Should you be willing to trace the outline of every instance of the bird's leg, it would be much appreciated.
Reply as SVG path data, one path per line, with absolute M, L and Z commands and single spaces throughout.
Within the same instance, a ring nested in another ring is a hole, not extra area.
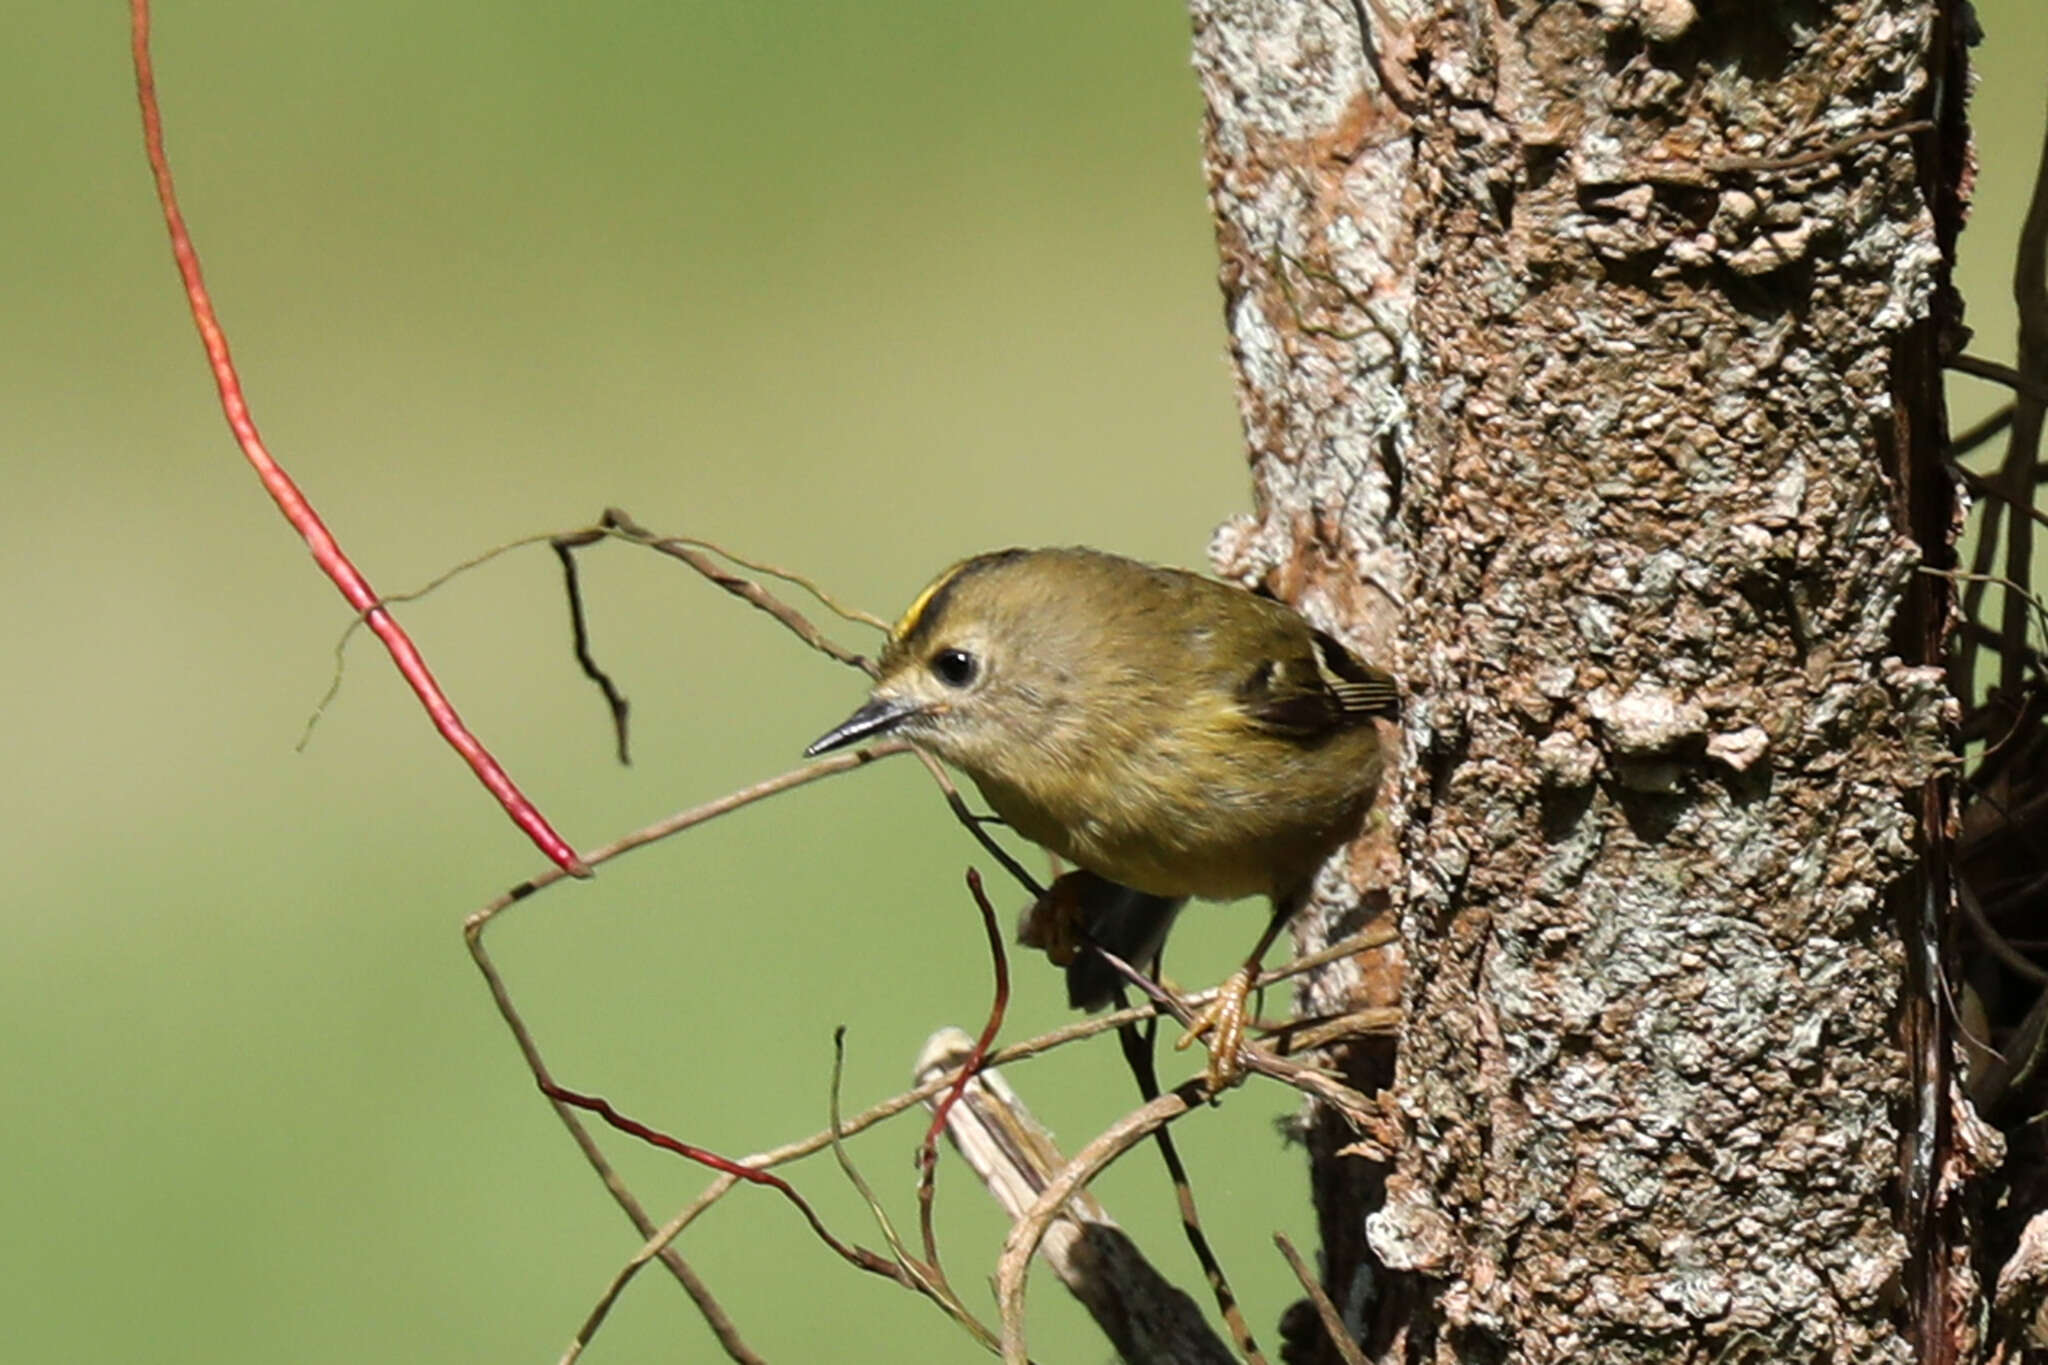
M 1250 992 L 1261 968 L 1262 959 L 1296 908 L 1294 899 L 1277 900 L 1272 916 L 1256 945 L 1242 965 L 1218 989 L 1216 996 L 1196 1015 L 1175 1047 L 1182 1050 L 1206 1035 L 1209 1054 L 1207 1077 L 1212 1095 L 1234 1086 L 1242 1077 L 1244 1069 L 1241 1051 Z

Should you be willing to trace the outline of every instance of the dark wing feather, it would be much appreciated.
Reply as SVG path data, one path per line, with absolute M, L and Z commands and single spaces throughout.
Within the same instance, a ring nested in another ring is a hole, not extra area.
M 1367 722 L 1372 717 L 1398 715 L 1399 696 L 1393 678 L 1360 662 L 1332 637 L 1318 630 L 1310 632 L 1307 650 L 1263 661 L 1239 688 L 1239 700 L 1247 717 L 1260 727 L 1278 735 L 1309 741 Z

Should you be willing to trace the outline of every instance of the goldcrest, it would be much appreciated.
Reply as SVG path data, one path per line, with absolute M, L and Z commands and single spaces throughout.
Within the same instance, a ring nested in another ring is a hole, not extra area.
M 1233 899 L 1261 892 L 1275 899 L 1275 932 L 1328 854 L 1356 833 L 1382 773 L 1382 749 L 1374 719 L 1396 713 L 1395 684 L 1283 604 L 1213 579 L 1081 547 L 985 553 L 950 567 L 919 595 L 889 635 L 869 701 L 808 748 L 812 755 L 865 740 L 897 735 L 964 771 L 1004 823 L 1097 879 L 1075 891 L 1088 936 L 1137 965 L 1150 961 L 1173 913 L 1186 898 Z M 1097 988 L 1069 979 L 1078 1004 L 1104 1004 L 1114 982 L 1096 964 Z

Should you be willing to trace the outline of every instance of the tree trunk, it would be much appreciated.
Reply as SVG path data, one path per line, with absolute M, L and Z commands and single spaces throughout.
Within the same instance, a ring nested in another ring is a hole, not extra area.
M 1376 3 L 1194 0 L 1196 63 L 1207 99 L 1209 176 L 1258 511 L 1218 535 L 1219 570 L 1267 586 L 1398 671 L 1408 692 L 1404 774 L 1377 826 L 1297 927 L 1311 947 L 1341 936 L 1390 899 L 1403 917 L 1408 963 L 1344 963 L 1304 988 L 1319 1011 L 1407 998 L 1398 1062 L 1363 1042 L 1338 1057 L 1356 1085 L 1387 1085 L 1409 1133 L 1391 1168 L 1341 1153 L 1350 1136 L 1329 1113 L 1309 1115 L 1326 1287 L 1377 1357 L 1403 1361 L 1875 1361 L 1968 1358 L 1977 1305 L 1956 1192 L 1988 1146 L 1952 1094 L 1937 981 L 1949 709 L 1936 659 L 1948 601 L 1920 564 L 1948 565 L 1955 508 L 1936 461 L 1943 429 L 1937 349 L 1957 204 L 1960 65 L 1943 8 L 1929 0 L 1479 2 L 1386 16 Z M 1337 1359 L 1302 1335 L 1290 1359 Z

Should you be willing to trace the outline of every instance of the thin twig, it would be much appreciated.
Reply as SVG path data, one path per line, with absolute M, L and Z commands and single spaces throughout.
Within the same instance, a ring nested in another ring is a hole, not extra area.
M 686 1263 L 669 1245 L 700 1213 L 731 1189 L 737 1177 L 721 1173 L 693 1202 L 663 1226 L 656 1228 L 568 1105 L 555 1101 L 556 1112 L 601 1180 L 644 1237 L 642 1249 L 613 1276 L 563 1360 L 573 1361 L 642 1265 L 660 1258 L 693 1295 L 734 1360 L 754 1359 Z M 905 742 L 893 741 L 829 757 L 659 821 L 589 853 L 593 866 L 780 792 L 911 749 Z M 507 907 L 561 880 L 562 874 L 552 868 L 494 898 L 465 921 L 465 940 L 537 1084 L 553 1085 L 537 1044 L 484 947 L 482 937 L 489 923 Z M 744 1158 L 734 1165 L 763 1169 L 815 1153 L 838 1138 L 859 1132 L 923 1100 L 954 1081 L 950 1078 L 880 1103 L 848 1123 L 765 1153 Z M 1020 1060 L 1157 1013 L 1156 1007 L 1142 1007 L 1076 1023 L 990 1054 L 987 1065 Z M 1398 935 L 1391 924 L 1376 924 L 1357 935 L 1260 977 L 1261 986 L 1391 941 Z M 950 791 L 971 829 L 978 829 L 955 789 Z
M 607 513 L 604 530 L 634 539 L 643 540 L 683 559 L 715 582 L 774 615 L 807 642 L 843 659 L 806 619 L 755 585 L 722 572 L 702 558 L 678 548 L 687 543 L 674 538 L 656 543 L 628 517 L 614 510 Z M 934 760 L 920 753 L 926 767 L 939 784 L 955 814 L 976 838 L 1026 887 L 1042 895 L 1037 883 L 997 844 L 967 808 L 957 790 Z M 1227 1318 L 1231 1318 L 1242 1348 L 1254 1363 L 1262 1360 L 1236 1307 L 1234 1298 L 1212 1254 L 1204 1258 L 1205 1268 Z M 929 1167 L 919 1189 L 927 1259 L 931 1264 L 931 1277 L 918 1276 L 925 1289 L 943 1303 L 949 1297 L 937 1259 L 931 1221 Z M 1261 1069 L 1281 1075 L 1291 1083 L 1333 1099 L 1328 1088 L 1335 1083 L 1317 1074 L 1263 1057 Z M 1165 1150 L 1170 1171 L 1174 1171 L 1185 1220 L 1198 1253 L 1208 1250 L 1192 1207 L 1188 1182 L 1169 1146 Z M 1355 1113 L 1365 1110 L 1365 1099 L 1346 1091 L 1332 1101 Z M 615 1294 L 644 1259 L 636 1257 L 635 1262 L 621 1271 L 607 1297 Z M 936 1124 L 927 1138 L 927 1149 L 935 1155 Z M 677 1219 L 674 1230 L 679 1232 L 686 1219 Z M 715 1198 L 724 1192 L 723 1188 L 708 1197 Z M 898 1248 L 899 1261 L 908 1262 Z M 850 660 L 867 667 L 866 660 Z M 985 914 L 993 915 L 983 900 Z M 566 558 L 567 548 L 557 545 Z
M 413 602 L 427 597 L 458 577 L 514 550 L 550 541 L 554 538 L 550 532 L 523 537 L 492 547 L 447 569 L 422 586 L 406 592 L 385 595 L 380 599 L 384 605 Z M 364 615 L 359 614 L 351 619 L 338 638 L 333 651 L 334 666 L 328 687 L 307 719 L 295 748 L 295 752 L 304 752 L 318 724 L 339 694 L 344 681 L 346 650 L 358 631 L 368 623 Z
M 586 858 L 593 867 L 758 801 L 839 773 L 911 751 L 908 742 L 888 740 L 874 745 L 818 759 L 770 778 L 662 819 L 591 851 Z M 465 920 L 464 935 L 474 937 L 491 918 L 512 904 L 562 880 L 564 873 L 550 869 L 518 884 L 496 897 Z
M 1321 1019 L 1300 1019 L 1282 1022 L 1266 1032 L 1266 1040 L 1282 1053 L 1297 1053 L 1313 1051 L 1329 1043 L 1371 1034 L 1386 1034 L 1397 1030 L 1404 1013 L 1399 1007 L 1367 1007 L 1338 1016 Z
M 715 542 L 695 537 L 671 537 L 680 543 L 692 545 L 718 555 L 751 570 L 780 579 L 800 587 L 834 614 L 852 623 L 868 626 L 888 635 L 891 631 L 891 623 L 861 609 L 844 605 L 808 576 L 756 559 L 736 553 Z
M 1277 1079 L 1303 1093 L 1326 1101 L 1357 1130 L 1369 1133 L 1383 1146 L 1389 1145 L 1390 1121 L 1371 1100 L 1325 1071 L 1287 1061 L 1268 1048 L 1246 1041 L 1239 1048 L 1245 1070 Z M 1171 1014 L 1186 1028 L 1195 1019 L 1195 1005 L 1214 995 L 1213 991 L 1197 997 L 1180 997 L 1151 981 L 1115 955 L 1097 945 L 1094 950 L 1114 968 L 1151 997 L 1160 1011 Z M 1254 990 L 1262 987 L 1265 977 L 1255 978 Z
M 1965 620 L 1958 626 L 1959 644 L 1967 643 L 1976 649 L 2002 651 L 2009 647 L 1997 630 L 1980 622 Z M 2023 645 L 2022 649 L 2030 667 L 2048 672 L 2048 655 L 2031 646 Z M 1967 714 L 1965 724 L 1966 731 L 1983 707 L 1975 707 Z M 1960 695 L 1963 690 L 1958 682 L 1952 689 Z
M 743 1365 L 763 1365 L 762 1359 L 744 1344 L 730 1318 L 689 1263 L 664 1242 L 657 1254 L 698 1308 L 730 1359 Z M 537 1083 L 550 1079 L 537 1045 L 511 1000 L 509 991 L 482 943 L 481 934 L 490 919 L 481 912 L 464 924 L 468 946 Z M 575 1111 L 561 1102 L 549 1101 L 593 1171 L 644 1238 L 654 1234 L 653 1220 L 617 1173 Z M 562 1359 L 573 1361 L 607 1316 L 618 1294 L 606 1293 L 586 1317 Z M 557 871 L 548 880 L 560 879 Z
M 598 686 L 607 704 L 614 729 L 618 761 L 623 765 L 630 765 L 629 728 L 630 703 L 606 671 L 598 665 L 590 650 L 589 633 L 575 550 L 590 541 L 586 532 L 579 535 L 556 537 L 550 543 L 563 571 L 565 593 L 570 611 L 573 653 L 584 675 Z
M 1273 1240 L 1300 1283 L 1323 1324 L 1327 1338 L 1347 1365 L 1368 1365 L 1367 1360 L 1336 1307 L 1292 1243 L 1283 1233 L 1275 1232 Z
M 1980 613 L 1986 590 L 1995 579 L 1991 572 L 1996 562 L 2002 520 L 2011 508 L 2019 506 L 2019 501 L 2003 492 L 2009 485 L 2010 463 L 1989 481 L 2001 491 L 1998 496 L 1984 503 L 1975 547 L 1972 554 L 1970 574 L 1960 595 L 1959 613 L 1967 628 L 1981 625 Z M 1975 669 L 1978 652 L 1974 649 L 1959 649 L 1954 662 L 1954 692 L 1966 702 L 1975 696 Z
M 554 1102 L 596 1114 L 611 1127 L 644 1142 L 734 1178 L 775 1190 L 797 1209 L 818 1239 L 851 1265 L 908 1287 L 916 1287 L 914 1279 L 895 1261 L 859 1245 L 846 1243 L 830 1231 L 809 1203 L 788 1182 L 770 1172 L 759 1170 L 678 1138 L 620 1112 L 603 1097 L 573 1091 L 550 1080 L 541 1082 L 540 1089 Z
M 2023 588 L 2016 582 L 2004 576 L 1921 566 L 1920 571 L 1928 575 L 1973 583 L 1981 582 L 2003 588 L 2009 596 L 2033 610 L 2037 624 L 2041 626 L 2044 636 L 2048 638 L 2048 604 Z M 2021 633 L 2016 637 L 2011 634 L 2009 625 L 2004 637 L 2022 648 L 2027 644 L 2024 635 L 2026 619 L 2022 612 L 2019 623 Z
M 826 637 L 808 618 L 754 581 L 721 566 L 699 549 L 699 542 L 684 537 L 658 536 L 640 525 L 621 509 L 607 508 L 601 524 L 622 539 L 645 546 L 682 561 L 712 583 L 771 616 L 815 650 L 843 664 L 873 676 L 876 666 L 869 657 L 840 645 Z
M 882 1101 L 850 1119 L 800 1139 L 742 1158 L 739 1164 L 765 1169 L 804 1159 L 830 1147 L 835 1140 L 855 1136 L 936 1095 L 955 1084 L 955 1073 L 949 1072 Z M 1159 1007 L 1147 1004 L 1087 1018 L 990 1052 L 982 1066 L 993 1067 L 1030 1059 L 1066 1045 L 1160 1016 Z M 614 1276 L 600 1302 L 600 1309 L 614 1301 L 643 1266 L 660 1255 L 692 1223 L 738 1183 L 731 1177 L 720 1175 L 658 1229 L 646 1233 L 646 1241 Z M 1379 922 L 1350 937 L 1261 976 L 1256 984 L 1260 989 L 1351 955 L 1395 942 L 1399 932 L 1389 923 Z M 1188 1004 L 1200 1005 L 1213 996 L 1213 990 L 1188 997 Z M 1278 1040 L 1282 1052 L 1293 1050 L 1287 1037 Z
M 1002 1358 L 1006 1365 L 1028 1365 L 1024 1341 L 1024 1294 L 1030 1259 L 1054 1217 L 1074 1193 L 1087 1185 L 1094 1176 L 1151 1132 L 1190 1111 L 1208 1098 L 1207 1080 L 1198 1076 L 1118 1120 L 1084 1147 L 1053 1178 L 1028 1212 L 1015 1221 L 1005 1240 L 995 1276 L 1002 1324 Z
M 2015 498 L 2002 485 L 1951 460 L 1947 466 L 1975 492 L 1981 496 L 1999 500 L 2026 514 L 2037 523 L 2048 527 L 2048 514 L 2035 505 L 2030 497 Z
M 975 815 L 941 764 L 921 748 L 916 753 L 928 773 L 939 787 L 955 817 L 1028 893 L 1035 897 L 1044 897 L 1045 890 L 1000 843 L 987 833 L 984 819 Z
M 253 419 L 224 332 L 205 284 L 198 255 L 180 208 L 168 159 L 150 49 L 149 0 L 130 0 L 131 55 L 147 155 L 174 258 L 216 387 L 223 414 L 244 456 L 290 525 L 302 535 L 316 564 L 378 636 L 435 727 L 519 827 L 548 858 L 571 875 L 587 876 L 590 872 L 462 720 L 413 642 L 339 545 L 303 492 L 267 449 Z
M 2012 971 L 2037 985 L 2048 985 L 2048 969 L 2044 969 L 2011 944 L 1994 926 L 1967 878 L 1957 878 L 1958 898 L 1973 929 L 1986 948 Z
M 2009 429 L 2014 419 L 2015 411 L 2013 404 L 2007 404 L 1964 431 L 1951 437 L 1948 452 L 1949 458 L 1958 460 L 1989 440 Z
M 2014 499 L 2027 496 L 2040 455 L 2045 409 L 2048 405 L 2048 131 L 2044 133 L 2033 190 L 2016 249 L 2013 291 L 2019 322 L 2015 376 L 2023 380 L 2005 460 L 1995 478 Z M 2009 592 L 2002 605 L 2001 633 L 2008 644 L 2000 669 L 2001 687 L 2016 694 L 2024 681 L 2027 661 L 2018 647 L 2026 640 L 2025 610 L 2018 596 Z M 2033 584 L 2032 526 L 2015 517 L 2010 520 L 2006 536 L 2004 576 L 2016 585 Z
M 1168 1128 L 1162 1126 L 1153 1132 L 1154 1143 L 1173 1189 L 1184 1235 L 1241 1356 L 1252 1365 L 1264 1365 L 1264 1360 L 1224 1269 L 1203 1229 L 1190 1177 Z M 1117 1029 L 1120 1051 L 1139 1089 L 1141 1102 L 1149 1103 L 1162 1095 L 1155 1062 L 1158 1020 L 1156 1016 L 1141 1025 L 1135 1022 Z M 1128 964 L 1106 950 L 1098 950 L 1111 966 L 1128 975 L 1136 975 Z
M 907 746 L 890 743 L 829 757 L 667 818 L 590 853 L 589 862 L 594 866 L 768 796 L 905 751 Z M 515 886 L 464 920 L 464 940 L 537 1085 L 553 1082 L 538 1045 L 483 943 L 483 934 L 494 918 L 509 906 L 562 879 L 566 874 L 557 866 Z M 555 1112 L 600 1180 L 645 1239 L 655 1238 L 658 1228 L 616 1172 L 572 1107 L 551 1099 Z M 691 1296 L 733 1360 L 752 1363 L 759 1359 L 739 1338 L 730 1321 L 693 1269 L 664 1242 L 654 1251 Z M 573 1359 L 604 1319 L 631 1274 L 617 1277 L 583 1324 L 564 1359 Z
M 722 1179 L 768 1185 L 793 1204 L 822 1241 L 849 1263 L 925 1294 L 984 1345 L 994 1349 L 996 1334 L 974 1317 L 948 1285 L 940 1265 L 931 1218 L 930 1172 L 935 1168 L 936 1127 L 928 1132 L 920 1162 L 926 1176 L 919 1190 L 926 1254 L 922 1262 L 908 1254 L 882 1205 L 844 1148 L 838 1098 L 843 1066 L 844 1029 L 835 1032 L 835 1055 L 830 1096 L 830 1143 L 844 1173 L 877 1220 L 894 1259 L 842 1241 L 828 1230 L 806 1200 L 789 1184 L 748 1159 L 734 1161 L 627 1117 L 601 1098 L 577 1094 L 544 1077 L 538 1083 L 551 1100 L 596 1113 L 615 1128 L 719 1172 Z M 996 965 L 997 984 L 989 1022 L 935 1122 L 943 1123 L 944 1115 L 978 1065 L 1001 1021 L 1008 995 L 1008 979 L 995 912 L 982 893 L 979 876 L 970 870 L 967 883 L 982 913 Z M 594 1332 L 629 1277 L 621 1273 L 586 1320 Z M 589 1337 L 581 1333 L 567 1358 L 573 1360 Z
M 1207 1323 L 1194 1299 L 1166 1279 L 1091 1192 L 1076 1193 L 1051 1222 L 1038 1254 L 1096 1322 L 1122 1361 L 1135 1365 L 1230 1365 L 1239 1359 Z M 955 1149 L 1011 1220 L 1025 1214 L 1045 1184 L 1067 1159 L 1000 1070 L 982 1067 L 948 1117 L 947 1133 Z M 913 1076 L 920 1083 L 959 1067 L 974 1042 L 961 1030 L 948 1028 L 933 1034 L 920 1052 Z
M 2048 403 L 2048 384 L 2030 378 L 2014 367 L 1985 358 L 1959 353 L 1945 362 L 1948 369 L 1992 381 L 2030 398 L 2037 403 Z
M 884 1208 L 846 1150 L 840 1125 L 839 1098 L 843 1073 L 845 1028 L 841 1027 L 834 1034 L 834 1063 L 831 1080 L 829 1120 L 833 1134 L 832 1150 L 841 1170 L 875 1218 L 900 1267 L 915 1287 L 986 1348 L 996 1350 L 997 1335 L 970 1312 L 947 1282 L 934 1251 L 924 1262 L 910 1255 Z
M 2043 897 L 2048 897 L 2048 870 L 2002 896 L 1984 911 L 1993 918 L 2041 903 Z M 2040 940 L 2006 940 L 2016 948 L 2048 952 L 2048 943 Z
M 1010 980 L 1002 933 L 996 913 L 985 893 L 979 872 L 971 867 L 966 872 L 966 883 L 981 915 L 992 962 L 993 985 L 990 1012 L 951 1090 L 936 1107 L 918 1153 L 920 1220 L 926 1260 L 936 1269 L 940 1265 L 933 1222 L 937 1143 L 949 1113 L 984 1060 L 1004 1018 L 1010 994 Z

